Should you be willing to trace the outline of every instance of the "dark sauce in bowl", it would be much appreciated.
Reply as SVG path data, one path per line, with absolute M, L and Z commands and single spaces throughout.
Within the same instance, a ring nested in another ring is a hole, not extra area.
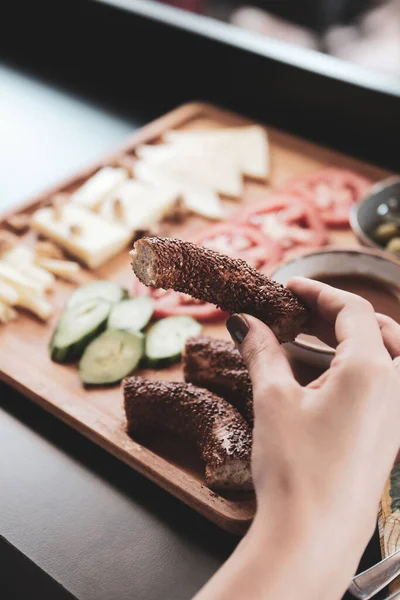
M 373 306 L 375 311 L 386 315 L 392 318 L 398 323 L 400 323 L 400 288 L 373 277 L 356 274 L 337 275 L 325 274 L 322 274 L 313 276 L 313 279 L 326 283 L 336 288 L 351 292 L 360 296 L 368 300 Z M 329 346 L 324 343 L 313 336 L 302 334 L 298 339 L 315 348 L 329 350 Z
M 350 274 L 348 275 L 322 275 L 313 277 L 313 278 L 337 288 L 351 292 L 360 296 L 368 300 L 377 312 L 384 314 L 393 318 L 396 322 L 400 323 L 400 289 L 381 280 L 375 278 L 357 274 Z

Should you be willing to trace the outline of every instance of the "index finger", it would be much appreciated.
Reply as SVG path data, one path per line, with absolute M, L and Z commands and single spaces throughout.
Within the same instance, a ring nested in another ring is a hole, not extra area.
M 300 296 L 309 307 L 321 318 L 334 327 L 337 343 L 343 345 L 340 350 L 348 349 L 351 354 L 375 354 L 376 350 L 384 348 L 381 332 L 372 306 L 368 301 L 361 297 L 346 291 L 338 289 L 318 281 L 304 278 L 297 277 L 290 280 L 287 285 L 296 295 Z

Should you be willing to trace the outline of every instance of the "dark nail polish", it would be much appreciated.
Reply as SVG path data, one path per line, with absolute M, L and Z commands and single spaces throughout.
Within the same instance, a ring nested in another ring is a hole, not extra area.
M 226 326 L 234 342 L 241 344 L 245 338 L 249 330 L 249 326 L 245 319 L 242 315 L 238 314 L 234 314 L 229 317 L 226 323 Z

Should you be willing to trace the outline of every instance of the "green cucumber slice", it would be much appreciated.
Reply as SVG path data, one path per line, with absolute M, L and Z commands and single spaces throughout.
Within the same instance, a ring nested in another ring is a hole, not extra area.
M 153 300 L 147 296 L 143 296 L 130 299 L 125 299 L 112 307 L 108 320 L 107 327 L 111 329 L 119 329 L 134 332 L 142 330 L 149 322 L 152 316 L 154 309 Z
M 105 328 L 111 307 L 110 303 L 104 300 L 98 299 L 90 299 L 80 303 L 79 305 L 71 307 L 63 313 L 57 325 L 50 343 L 50 356 L 53 361 L 62 363 L 72 361 L 80 357 L 88 344 Z
M 100 299 L 105 300 L 112 304 L 114 304 L 120 301 L 127 296 L 127 292 L 120 284 L 107 280 L 96 280 L 84 284 L 77 288 L 70 297 L 67 304 L 67 309 L 76 306 L 82 302 L 91 299 Z
M 108 329 L 88 345 L 79 363 L 79 372 L 83 383 L 90 385 L 101 385 L 117 383 L 130 374 L 136 369 L 143 354 L 144 338 L 143 334 L 136 332 L 135 333 L 119 330 Z
M 186 341 L 190 337 L 200 335 L 202 328 L 200 324 L 192 318 L 188 316 L 172 316 L 161 320 L 155 323 L 148 329 L 145 344 L 145 349 L 146 361 L 149 366 L 157 367 L 164 366 L 171 364 L 179 360 L 183 351 Z

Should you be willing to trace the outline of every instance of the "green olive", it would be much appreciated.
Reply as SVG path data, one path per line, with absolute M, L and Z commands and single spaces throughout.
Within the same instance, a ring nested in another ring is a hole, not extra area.
M 396 224 L 392 222 L 384 222 L 379 225 L 376 229 L 373 235 L 377 242 L 384 244 L 391 240 L 395 236 L 399 234 L 398 228 Z
M 386 250 L 387 250 L 392 253 L 400 255 L 400 237 L 395 237 L 390 240 L 386 246 Z

